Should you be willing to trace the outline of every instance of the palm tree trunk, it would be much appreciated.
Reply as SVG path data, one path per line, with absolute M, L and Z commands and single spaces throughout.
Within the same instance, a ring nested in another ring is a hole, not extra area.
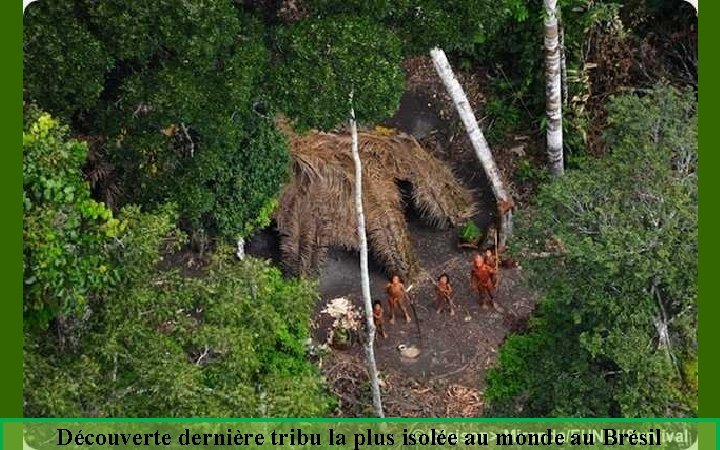
M 436 70 L 454 103 L 460 117 L 464 124 L 472 145 L 490 183 L 498 205 L 498 212 L 500 219 L 500 229 L 499 246 L 501 250 L 505 248 L 507 238 L 512 234 L 512 212 L 513 202 L 505 188 L 487 142 L 480 128 L 464 91 L 454 74 L 444 51 L 438 48 L 434 48 L 430 52 Z
M 545 57 L 546 67 L 546 110 L 548 118 L 547 133 L 547 149 L 550 171 L 553 176 L 561 176 L 564 172 L 563 141 L 562 128 L 562 102 L 561 79 L 561 64 L 560 49 L 558 39 L 558 23 L 556 14 L 557 0 L 544 0 L 545 9 L 544 34 L 544 42 L 546 53 Z
M 374 342 L 376 330 L 373 317 L 373 309 L 370 290 L 368 263 L 368 247 L 362 201 L 362 169 L 358 146 L 357 128 L 353 104 L 353 92 L 350 92 L 350 123 L 352 138 L 352 153 L 355 170 L 355 203 L 359 242 L 360 257 L 361 287 L 366 316 L 368 337 L 365 346 L 366 356 L 375 412 L 378 417 L 384 417 L 379 384 L 379 379 L 374 352 Z

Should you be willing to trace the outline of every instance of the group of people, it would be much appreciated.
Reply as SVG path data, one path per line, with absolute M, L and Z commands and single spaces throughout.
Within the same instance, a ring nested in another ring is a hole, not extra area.
M 485 309 L 491 307 L 500 313 L 504 311 L 495 301 L 495 292 L 497 288 L 499 278 L 498 257 L 489 249 L 483 254 L 474 254 L 470 274 L 471 289 L 478 293 L 481 307 Z M 390 282 L 386 286 L 390 318 L 389 323 L 394 325 L 396 309 L 404 314 L 406 322 L 411 322 L 411 317 L 407 307 L 412 303 L 407 290 L 399 275 L 393 275 Z M 453 290 L 449 276 L 443 272 L 433 283 L 435 287 L 435 293 L 434 306 L 438 315 L 447 308 L 451 316 L 455 314 L 456 306 L 453 301 Z M 383 337 L 387 337 L 384 320 L 384 310 L 381 300 L 375 300 L 373 307 L 373 317 L 377 332 Z

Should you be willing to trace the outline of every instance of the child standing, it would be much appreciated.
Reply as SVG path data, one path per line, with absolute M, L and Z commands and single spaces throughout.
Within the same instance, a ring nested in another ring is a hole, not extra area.
M 439 315 L 446 306 L 450 309 L 450 315 L 455 315 L 455 309 L 451 297 L 453 290 L 449 280 L 449 276 L 444 273 L 439 276 L 436 286 L 436 303 L 437 309 L 436 311 Z
M 384 326 L 384 311 L 381 303 L 379 300 L 375 300 L 373 308 L 373 321 L 375 325 L 377 331 L 383 338 L 387 337 Z

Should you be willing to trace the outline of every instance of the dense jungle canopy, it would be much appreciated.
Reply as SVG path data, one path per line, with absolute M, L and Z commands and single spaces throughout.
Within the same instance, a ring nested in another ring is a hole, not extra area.
M 483 376 L 485 416 L 697 416 L 697 15 L 689 3 L 654 0 L 560 0 L 565 58 L 563 117 L 565 176 L 550 178 L 544 154 L 545 108 L 542 0 L 203 0 L 41 0 L 29 5 L 24 18 L 23 238 L 25 415 L 35 417 L 343 416 L 370 412 L 367 381 L 359 382 L 361 409 L 345 410 L 321 366 L 314 346 L 308 344 L 319 295 L 317 277 L 294 274 L 307 261 L 288 257 L 293 251 L 319 266 L 330 246 L 355 247 L 353 231 L 322 228 L 331 222 L 352 227 L 352 208 L 350 190 L 349 140 L 343 129 L 348 119 L 350 92 L 363 133 L 371 217 L 380 265 L 417 274 L 403 213 L 407 202 L 434 225 L 461 227 L 475 211 L 471 191 L 483 188 L 462 174 L 482 170 L 441 148 L 396 135 L 373 142 L 373 129 L 396 114 L 404 94 L 419 86 L 438 86 L 437 80 L 413 78 L 411 67 L 437 45 L 447 52 L 463 83 L 483 101 L 476 112 L 519 209 L 509 255 L 520 262 L 540 300 L 526 323 L 509 334 L 493 367 Z M 281 226 L 286 264 L 234 255 L 235 242 Z M 452 108 L 444 109 L 442 121 L 460 124 Z M 415 193 L 405 199 L 400 182 L 411 182 Z M 312 140 L 333 141 L 319 151 Z M 314 188 L 308 180 L 320 173 Z M 522 153 L 511 151 L 524 141 Z

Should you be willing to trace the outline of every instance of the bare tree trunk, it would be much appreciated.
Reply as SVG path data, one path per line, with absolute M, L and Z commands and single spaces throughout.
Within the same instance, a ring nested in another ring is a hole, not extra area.
M 505 188 L 487 142 L 480 128 L 464 91 L 454 74 L 447 58 L 443 50 L 435 47 L 430 52 L 437 73 L 442 80 L 457 109 L 458 113 L 464 124 L 472 145 L 490 183 L 497 202 L 500 221 L 500 233 L 498 246 L 501 250 L 505 248 L 507 239 L 512 233 L 512 212 L 513 202 Z
M 243 238 L 239 238 L 236 242 L 237 246 L 236 253 L 236 255 L 239 260 L 243 260 L 245 256 L 245 242 Z
M 372 391 L 374 409 L 377 417 L 384 417 L 382 405 L 378 374 L 374 352 L 374 342 L 376 330 L 373 317 L 373 309 L 370 289 L 368 263 L 368 247 L 362 201 L 362 169 L 358 146 L 357 128 L 353 104 L 353 92 L 350 92 L 350 123 L 352 138 L 352 152 L 355 169 L 355 204 L 358 230 L 360 257 L 361 286 L 363 301 L 364 302 L 368 336 L 365 346 L 368 368 Z
M 564 106 L 568 106 L 569 99 L 568 94 L 567 77 L 566 56 L 564 36 L 564 24 L 562 19 L 561 8 L 557 8 L 557 14 L 558 26 L 561 69 L 561 79 L 562 99 L 562 103 Z
M 546 67 L 546 110 L 548 118 L 547 135 L 547 150 L 551 175 L 560 177 L 564 172 L 562 121 L 561 66 L 560 50 L 558 42 L 558 23 L 556 14 L 557 0 L 544 0 L 545 9 L 544 34 L 544 42 L 546 53 L 545 57 Z

